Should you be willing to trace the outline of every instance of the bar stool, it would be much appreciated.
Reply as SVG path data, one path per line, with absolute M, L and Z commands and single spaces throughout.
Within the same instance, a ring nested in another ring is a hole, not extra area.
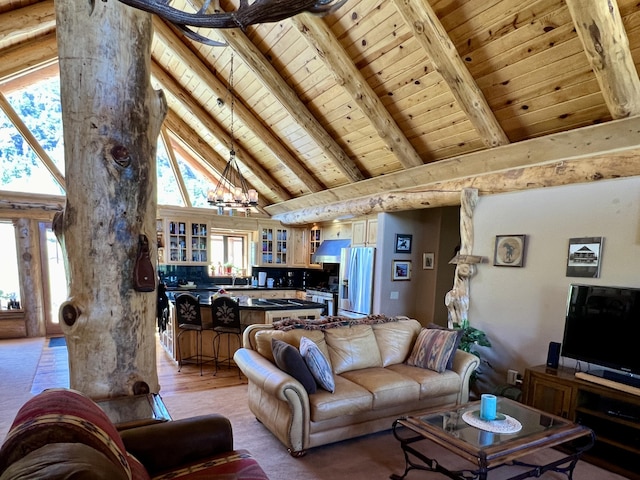
M 203 363 L 214 362 L 216 358 L 204 357 L 202 346 L 202 334 L 203 330 L 213 330 L 213 324 L 209 323 L 203 324 L 200 308 L 199 297 L 189 293 L 183 293 L 175 297 L 176 311 L 179 332 L 176 339 L 177 343 L 179 370 L 180 372 L 183 362 L 193 361 L 200 366 L 200 374 L 202 377 L 202 367 Z M 181 349 L 181 337 L 188 332 L 195 332 L 197 336 L 196 343 L 196 354 L 183 359 Z
M 213 345 L 215 361 L 215 375 L 217 374 L 218 364 L 226 361 L 229 369 L 231 366 L 231 361 L 233 356 L 231 352 L 231 345 L 230 341 L 232 336 L 236 337 L 239 345 L 241 345 L 241 337 L 242 331 L 240 319 L 240 312 L 238 303 L 231 298 L 226 296 L 221 296 L 211 300 L 211 304 L 214 336 L 213 341 Z M 224 359 L 220 359 L 220 342 L 223 335 L 227 335 L 227 352 L 228 356 Z M 239 368 L 239 377 L 242 376 Z

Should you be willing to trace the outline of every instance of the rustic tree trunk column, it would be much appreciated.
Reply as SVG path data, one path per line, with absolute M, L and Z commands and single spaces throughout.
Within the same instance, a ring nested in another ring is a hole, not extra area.
M 473 242 L 473 212 L 478 200 L 478 191 L 475 189 L 466 188 L 462 190 L 461 199 L 460 224 L 461 247 L 457 257 L 453 289 L 446 294 L 445 299 L 445 303 L 448 309 L 448 327 L 452 328 L 463 325 L 463 321 L 466 321 L 469 307 L 469 279 L 475 272 L 475 265 L 480 259 L 477 257 L 472 256 Z
M 159 391 L 155 351 L 155 326 L 156 292 L 139 292 L 133 289 L 133 273 L 140 233 L 150 240 L 152 264 L 156 267 L 155 228 L 156 204 L 155 154 L 157 139 L 167 107 L 162 93 L 153 91 L 150 84 L 151 15 L 116 2 L 78 2 L 74 0 L 57 0 L 55 4 L 60 68 L 67 188 L 66 205 L 62 216 L 56 217 L 54 228 L 65 253 L 67 265 L 69 299 L 61 306 L 60 317 L 69 352 L 70 386 L 95 398 Z

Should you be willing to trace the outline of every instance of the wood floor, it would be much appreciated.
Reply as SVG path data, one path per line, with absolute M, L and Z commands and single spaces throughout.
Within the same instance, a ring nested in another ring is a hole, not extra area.
M 247 383 L 246 377 L 239 378 L 239 370 L 235 367 L 220 366 L 216 375 L 214 377 L 214 364 L 210 363 L 204 365 L 202 377 L 200 373 L 200 368 L 193 364 L 184 364 L 180 372 L 178 372 L 178 365 L 163 348 L 158 341 L 156 350 L 158 378 L 161 389 L 161 394 L 201 391 Z M 67 351 L 65 346 L 49 347 L 48 341 L 45 342 L 32 387 L 32 393 L 38 393 L 47 388 L 60 387 L 69 387 L 69 382 Z

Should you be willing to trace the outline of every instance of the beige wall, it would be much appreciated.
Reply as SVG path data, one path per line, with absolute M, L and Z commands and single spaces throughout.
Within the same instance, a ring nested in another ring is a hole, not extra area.
M 469 320 L 471 325 L 486 331 L 494 347 L 484 351 L 497 372 L 491 375 L 492 384 L 505 383 L 507 368 L 514 368 L 523 373 L 526 366 L 545 364 L 549 341 L 562 342 L 567 291 L 570 283 L 640 287 L 640 177 L 490 196 L 481 196 L 474 213 L 475 244 L 473 254 L 486 256 L 489 262 L 479 266 L 477 274 L 471 279 L 471 287 Z M 566 277 L 568 241 L 571 237 L 604 237 L 600 278 Z M 494 237 L 499 234 L 527 234 L 525 264 L 523 268 L 493 267 Z M 561 365 L 574 366 L 570 359 L 561 359 Z

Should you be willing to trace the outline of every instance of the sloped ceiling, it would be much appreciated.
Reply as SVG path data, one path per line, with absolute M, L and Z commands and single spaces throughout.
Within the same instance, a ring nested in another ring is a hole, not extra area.
M 640 90 L 637 68 L 640 58 L 640 6 L 633 0 L 540 0 L 350 0 L 330 16 L 299 15 L 285 21 L 241 29 L 198 31 L 214 39 L 228 43 L 228 47 L 212 47 L 188 40 L 160 18 L 154 17 L 154 39 L 152 47 L 153 85 L 164 90 L 170 110 L 163 127 L 169 141 L 188 154 L 199 172 L 214 183 L 226 164 L 231 137 L 229 80 L 233 61 L 234 143 L 243 175 L 260 194 L 261 210 L 287 223 L 308 223 L 349 215 L 457 204 L 461 187 L 476 187 L 483 194 L 635 175 L 640 175 L 640 166 L 635 155 L 640 146 Z M 53 1 L 0 0 L 0 92 L 32 80 L 57 65 Z M 180 0 L 171 5 L 188 11 L 191 7 Z M 237 9 L 237 4 L 221 2 L 226 11 Z

